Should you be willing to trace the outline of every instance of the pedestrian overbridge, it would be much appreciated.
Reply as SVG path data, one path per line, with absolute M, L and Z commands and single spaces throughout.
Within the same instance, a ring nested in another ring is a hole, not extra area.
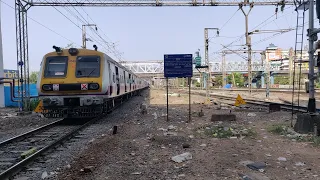
M 147 75 L 154 74 L 163 74 L 164 65 L 163 60 L 158 60 L 160 61 L 133 61 L 121 62 L 121 64 L 133 72 L 137 74 L 143 75 L 143 74 Z M 265 63 L 261 63 L 261 61 L 257 62 L 253 62 L 252 65 L 252 71 L 255 72 L 264 72 L 266 71 L 268 66 L 269 66 L 269 71 L 279 74 L 285 74 L 289 73 L 289 69 L 282 69 L 280 64 Z M 248 64 L 245 62 L 226 62 L 226 72 L 247 72 L 248 70 Z M 210 72 L 213 74 L 221 74 L 223 71 L 221 62 L 210 62 Z M 303 74 L 308 72 L 308 68 L 303 67 L 302 70 Z M 194 73 L 199 73 L 199 72 L 195 67 L 194 69 Z

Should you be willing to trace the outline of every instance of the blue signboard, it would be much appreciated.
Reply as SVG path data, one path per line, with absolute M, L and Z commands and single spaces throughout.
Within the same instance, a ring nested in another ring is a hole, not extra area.
M 164 77 L 181 77 L 179 78 L 186 77 L 192 77 L 193 75 L 193 61 L 192 54 L 165 54 L 164 57 Z
M 18 70 L 12 70 L 4 69 L 4 77 L 10 79 L 18 79 L 18 72 L 19 74 Z

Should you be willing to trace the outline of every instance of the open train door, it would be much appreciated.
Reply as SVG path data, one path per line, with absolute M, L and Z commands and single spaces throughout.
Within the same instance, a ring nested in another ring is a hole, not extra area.
M 115 67 L 116 73 L 116 77 L 117 91 L 117 95 L 121 94 L 120 93 L 120 88 L 119 75 L 118 67 Z
M 129 74 L 129 88 L 131 92 L 131 85 L 132 81 L 131 78 L 131 74 Z
M 127 92 L 127 84 L 126 77 L 126 73 L 127 72 L 123 71 L 124 75 L 124 80 L 125 92 Z

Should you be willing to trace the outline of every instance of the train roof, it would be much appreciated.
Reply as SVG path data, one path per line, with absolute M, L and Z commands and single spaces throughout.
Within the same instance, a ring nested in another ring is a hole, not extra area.
M 46 54 L 45 55 L 44 57 L 49 56 L 54 56 L 58 55 L 61 56 L 65 55 L 69 55 L 69 50 L 72 49 L 76 49 L 80 52 L 82 53 L 91 55 L 98 54 L 106 56 L 108 59 L 109 60 L 115 64 L 119 67 L 134 75 L 138 77 L 137 75 L 130 70 L 128 69 L 124 66 L 119 63 L 106 54 L 100 51 L 93 50 L 91 49 L 77 48 L 73 48 L 65 49 L 61 48 L 61 53 L 58 54 L 57 51 L 53 51 Z

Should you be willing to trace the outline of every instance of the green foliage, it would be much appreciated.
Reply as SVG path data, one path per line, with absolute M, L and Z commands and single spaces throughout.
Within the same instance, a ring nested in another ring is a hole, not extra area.
M 228 75 L 227 79 L 227 83 L 233 84 L 233 78 L 234 75 L 235 83 L 237 83 L 232 86 L 236 87 L 236 86 L 240 87 L 244 86 L 244 82 L 245 82 L 243 75 L 240 73 L 232 73 L 232 74 Z M 233 74 L 233 76 L 231 75 Z
M 275 124 L 277 125 L 273 125 L 269 127 L 268 128 L 267 130 L 272 133 L 276 134 L 285 135 L 287 132 L 287 127 L 282 124 Z
M 242 137 L 240 136 L 249 137 L 253 137 L 257 136 L 257 134 L 255 130 L 251 128 L 239 127 L 226 127 L 219 125 L 220 126 L 206 127 L 202 127 L 203 130 L 204 128 L 204 133 L 205 135 L 217 138 L 229 138 L 233 136 L 234 137 Z
M 30 100 L 30 108 L 32 111 L 35 110 L 35 109 L 38 105 L 40 101 L 37 97 L 36 99 L 34 99 Z
M 30 104 L 30 108 L 28 109 L 31 111 L 35 110 L 35 109 L 38 105 L 40 101 L 38 98 L 33 98 L 35 99 L 30 99 L 29 104 Z M 26 104 L 27 100 L 23 101 L 26 102 L 23 104 Z
M 222 76 L 216 76 L 215 79 L 215 86 L 222 86 Z
M 200 85 L 200 82 L 196 82 L 195 85 L 196 87 L 200 87 L 201 83 Z
M 290 84 L 289 79 L 289 77 L 285 76 L 275 76 L 274 78 L 274 82 L 275 84 L 288 85 Z
M 29 75 L 29 79 L 30 83 L 37 83 L 38 73 L 40 72 L 31 72 L 30 77 Z

